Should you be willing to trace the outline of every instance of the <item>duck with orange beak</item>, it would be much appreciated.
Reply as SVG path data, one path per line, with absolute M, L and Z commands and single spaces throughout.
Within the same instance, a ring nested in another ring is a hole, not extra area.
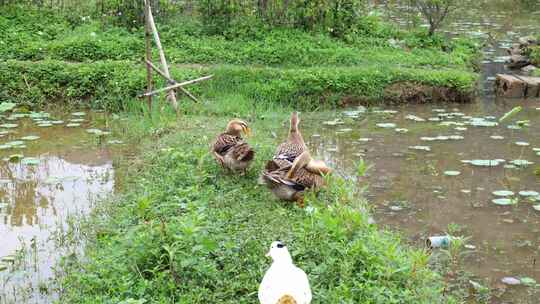
M 236 173 L 246 174 L 245 173 L 254 159 L 255 152 L 242 137 L 242 133 L 247 137 L 251 135 L 251 130 L 245 121 L 238 119 L 234 119 L 229 122 L 224 132 L 218 135 L 212 144 L 211 149 L 211 153 L 219 164 L 224 168 Z

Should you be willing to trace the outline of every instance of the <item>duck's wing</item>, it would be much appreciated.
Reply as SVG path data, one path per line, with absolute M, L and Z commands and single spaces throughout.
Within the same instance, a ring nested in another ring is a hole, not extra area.
M 231 150 L 233 154 L 234 159 L 241 161 L 247 162 L 253 160 L 255 153 L 255 152 L 249 145 L 249 144 L 243 141 L 239 141 L 233 146 Z
M 223 155 L 233 147 L 239 142 L 241 141 L 241 138 L 236 136 L 230 135 L 225 133 L 221 133 L 223 134 L 218 135 L 214 142 L 211 149 L 221 155 Z
M 297 284 L 296 288 L 298 289 L 299 304 L 308 304 L 311 302 L 312 298 L 312 294 L 309 282 L 309 280 L 305 272 L 301 269 L 295 266 L 295 272 L 294 276 L 296 279 Z

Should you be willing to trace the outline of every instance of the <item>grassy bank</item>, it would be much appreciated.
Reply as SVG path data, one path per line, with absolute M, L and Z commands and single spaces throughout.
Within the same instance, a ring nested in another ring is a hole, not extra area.
M 208 154 L 208 141 L 226 124 L 227 118 L 219 116 L 205 117 L 193 116 L 185 117 L 173 132 L 142 148 L 147 151 L 140 166 L 131 166 L 127 193 L 100 207 L 92 219 L 89 245 L 84 258 L 67 257 L 68 274 L 63 283 L 64 292 L 62 300 L 71 303 L 114 303 L 130 299 L 145 303 L 255 303 L 257 286 L 270 262 L 263 256 L 270 242 L 279 238 L 289 244 L 296 263 L 309 274 L 316 303 L 439 303 L 443 302 L 441 279 L 427 267 L 427 256 L 423 252 L 403 247 L 394 234 L 379 231 L 375 225 L 369 224 L 367 206 L 355 184 L 337 177 L 330 180 L 330 186 L 318 196 L 308 196 L 306 209 L 283 204 L 275 200 L 265 188 L 256 184 L 258 172 L 278 141 L 270 136 L 270 131 L 278 131 L 280 139 L 287 130 L 280 126 L 287 121 L 287 111 L 260 112 L 249 119 L 257 134 L 251 140 L 257 151 L 256 163 L 245 177 L 224 174 Z M 149 129 L 133 119 L 126 122 L 132 130 Z
M 358 67 L 327 67 L 279 68 L 267 67 L 218 65 L 216 66 L 173 66 L 170 71 L 175 79 L 185 80 L 204 75 L 213 74 L 215 78 L 205 83 L 192 86 L 192 91 L 210 102 L 220 102 L 224 95 L 234 95 L 242 99 L 250 99 L 252 104 L 287 104 L 307 109 L 334 106 L 344 103 L 373 102 L 385 98 L 385 88 L 395 83 L 407 82 L 451 89 L 466 97 L 474 92 L 475 75 L 458 69 L 444 69 L 440 70 L 394 66 L 369 65 Z M 142 65 L 128 61 L 102 61 L 90 63 L 68 63 L 61 61 L 24 61 L 10 60 L 5 62 L 0 62 L 0 85 L 3 89 L 0 93 L 0 99 L 35 106 L 42 106 L 52 102 L 62 102 L 94 108 L 103 108 L 114 111 L 128 108 L 129 104 L 140 103 L 136 96 L 143 92 L 146 80 L 145 71 Z M 158 81 L 157 86 L 164 86 L 163 81 Z
M 374 17 L 364 16 L 358 32 L 339 39 L 320 32 L 311 32 L 285 27 L 266 27 L 253 24 L 238 24 L 221 35 L 209 34 L 198 19 L 185 18 L 158 24 L 168 60 L 172 63 L 174 76 L 179 80 L 210 72 L 217 77 L 198 91 L 211 99 L 217 91 L 229 90 L 262 103 L 300 104 L 313 108 L 347 102 L 372 101 L 387 97 L 384 90 L 392 84 L 403 82 L 425 86 L 433 86 L 451 90 L 453 94 L 464 98 L 447 98 L 442 101 L 467 101 L 471 99 L 477 77 L 474 67 L 478 49 L 474 42 L 463 39 L 449 40 L 439 36 L 429 37 L 420 30 L 408 33 L 400 31 Z M 0 13 L 0 60 L 0 85 L 8 89 L 1 91 L 0 98 L 32 104 L 40 104 L 61 101 L 114 110 L 121 109 L 144 89 L 145 73 L 141 63 L 144 52 L 143 31 L 139 28 L 128 29 L 101 22 L 90 17 L 70 18 L 46 9 L 39 10 L 17 6 L 6 6 Z M 428 101 L 438 99 L 429 95 Z

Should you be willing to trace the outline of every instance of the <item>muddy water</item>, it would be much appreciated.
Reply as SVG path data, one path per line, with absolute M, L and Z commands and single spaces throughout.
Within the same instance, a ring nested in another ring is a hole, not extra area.
M 489 303 L 538 303 L 539 287 L 508 286 L 501 283 L 502 277 L 531 278 L 540 283 L 540 210 L 535 210 L 534 206 L 540 209 L 540 196 L 519 196 L 520 191 L 540 191 L 540 177 L 533 172 L 540 169 L 540 100 L 506 100 L 493 96 L 493 81 L 496 73 L 522 73 L 508 70 L 503 63 L 506 55 L 505 49 L 521 35 L 540 32 L 539 11 L 511 10 L 462 15 L 463 20 L 452 23 L 446 32 L 450 34 L 468 34 L 487 42 L 481 68 L 480 97 L 472 104 L 412 105 L 378 108 L 354 108 L 338 113 L 307 114 L 303 122 L 310 147 L 314 154 L 331 164 L 344 176 L 354 178 L 358 162 L 363 158 L 373 165 L 365 180 L 370 186 L 368 196 L 374 208 L 377 222 L 381 225 L 403 234 L 405 240 L 418 247 L 423 247 L 427 236 L 450 233 L 472 237 L 467 242 L 472 253 L 465 258 L 463 268 L 474 275 L 474 280 L 492 288 L 493 297 Z M 492 192 L 506 189 L 515 193 L 511 198 L 518 204 L 507 206 L 495 205 L 492 200 L 498 198 Z M 475 166 L 467 162 L 471 160 L 497 160 L 505 160 L 496 166 Z M 508 120 L 499 124 L 498 119 L 516 106 L 522 106 L 523 110 Z M 526 160 L 532 163 L 526 166 L 511 165 L 512 160 Z M 519 128 L 520 123 L 529 124 Z M 409 148 L 417 146 L 420 150 Z
M 47 280 L 53 276 L 54 272 L 53 268 L 61 254 L 69 253 L 70 247 L 66 244 L 74 241 L 67 232 L 74 226 L 70 224 L 89 211 L 94 201 L 113 192 L 115 187 L 115 173 L 112 163 L 112 156 L 116 149 L 106 142 L 112 139 L 98 137 L 88 132 L 87 129 L 103 128 L 103 113 L 90 113 L 79 116 L 68 114 L 53 114 L 49 117 L 34 118 L 26 117 L 9 119 L 10 113 L 1 118 L 2 123 L 17 124 L 15 128 L 4 128 L 0 130 L 10 132 L 0 137 L 0 145 L 15 141 L 23 141 L 24 148 L 17 147 L 0 149 L 0 187 L 0 233 L 1 237 L 0 258 L 9 269 L 0 272 L 0 281 L 3 287 L 0 293 L 0 303 L 39 302 L 48 302 L 47 297 L 52 291 L 47 289 Z M 71 119 L 79 120 L 80 126 L 66 127 Z M 46 127 L 37 126 L 46 121 L 59 123 Z M 13 154 L 23 154 L 25 158 L 8 160 Z M 26 136 L 36 136 L 40 138 L 31 140 L 20 139 Z

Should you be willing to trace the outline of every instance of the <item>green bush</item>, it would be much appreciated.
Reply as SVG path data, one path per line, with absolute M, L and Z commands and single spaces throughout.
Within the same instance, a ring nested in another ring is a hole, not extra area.
M 258 285 L 270 261 L 263 256 L 272 240 L 280 239 L 288 244 L 296 264 L 307 271 L 314 294 L 314 303 L 442 303 L 440 278 L 427 267 L 427 256 L 422 252 L 401 247 L 400 240 L 390 233 L 380 232 L 376 226 L 369 224 L 365 203 L 352 184 L 338 178 L 331 180 L 329 188 L 318 196 L 308 196 L 307 203 L 311 210 L 283 206 L 273 199 L 264 187 L 254 185 L 257 175 L 256 169 L 251 170 L 245 177 L 225 176 L 207 153 L 207 136 L 220 130 L 191 127 L 205 125 L 204 121 L 188 117 L 185 123 L 188 131 L 178 132 L 159 143 L 161 153 L 152 152 L 147 161 L 151 166 L 131 180 L 130 192 L 106 207 L 102 217 L 96 217 L 94 240 L 88 247 L 86 256 L 81 262 L 68 257 L 68 275 L 64 280 L 62 301 L 73 303 L 115 303 L 129 299 L 155 303 L 255 303 Z M 254 168 L 259 168 L 273 150 L 272 140 L 261 135 L 254 140 L 258 143 L 258 156 Z M 272 126 L 272 122 L 261 122 L 253 126 L 263 134 Z M 214 117 L 216 126 L 227 123 L 223 118 Z

